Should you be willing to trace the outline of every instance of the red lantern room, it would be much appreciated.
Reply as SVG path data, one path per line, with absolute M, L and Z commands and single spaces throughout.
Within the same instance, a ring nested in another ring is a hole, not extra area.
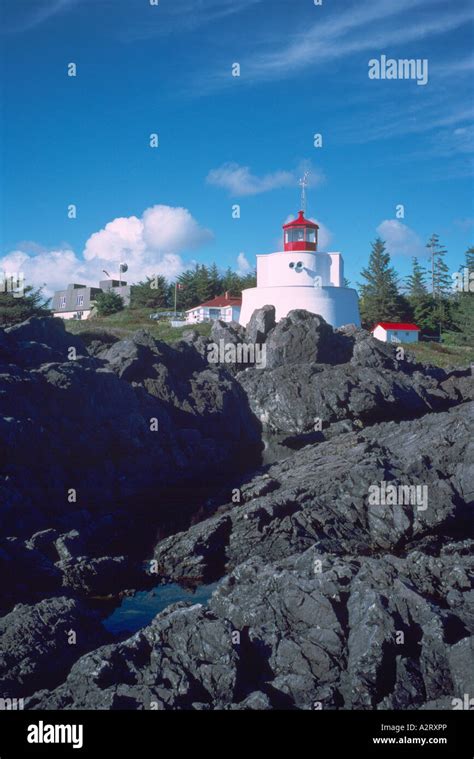
M 316 251 L 317 247 L 319 225 L 304 218 L 304 212 L 299 210 L 298 218 L 284 225 L 283 224 L 284 236 L 284 251 Z

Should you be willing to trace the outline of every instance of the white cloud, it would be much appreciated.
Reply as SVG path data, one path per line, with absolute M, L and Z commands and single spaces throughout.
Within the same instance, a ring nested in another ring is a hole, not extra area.
M 315 219 L 310 219 L 319 225 L 318 238 L 318 250 L 323 251 L 328 250 L 332 239 L 333 235 L 329 228 L 319 220 Z
M 316 187 L 326 179 L 321 171 L 311 166 L 310 162 L 304 161 L 296 170 L 279 170 L 259 176 L 251 172 L 250 167 L 231 162 L 225 163 L 218 168 L 210 170 L 206 178 L 208 184 L 224 188 L 233 196 L 245 196 L 256 195 L 276 189 L 292 186 L 296 187 L 299 179 L 304 171 L 309 170 L 308 187 Z
M 126 262 L 128 266 L 127 281 L 135 282 L 155 274 L 163 274 L 169 279 L 173 279 L 186 268 L 180 254 L 186 250 L 212 239 L 212 233 L 200 226 L 187 209 L 157 205 L 145 210 L 141 218 L 134 216 L 117 218 L 105 225 L 103 229 L 91 235 L 85 245 L 83 257 L 79 257 L 72 249 L 65 247 L 53 250 L 46 250 L 30 242 L 0 258 L 0 271 L 25 273 L 26 284 L 38 286 L 46 284 L 45 291 L 48 295 L 72 282 L 95 286 L 104 275 L 104 268 L 112 276 L 118 276 L 118 262 Z
M 210 231 L 201 227 L 186 208 L 156 205 L 145 210 L 140 219 L 135 216 L 117 218 L 110 222 L 101 230 L 95 233 L 87 240 L 84 251 L 84 256 L 89 262 L 96 259 L 117 263 L 123 260 L 128 264 L 131 278 L 142 279 L 147 275 L 162 274 L 171 279 L 177 276 L 185 267 L 180 255 L 184 250 L 195 248 L 214 238 Z
M 143 212 L 143 239 L 146 245 L 150 250 L 163 251 L 181 251 L 187 248 L 195 248 L 211 240 L 213 236 L 210 231 L 199 226 L 198 222 L 194 219 L 187 209 L 180 207 L 173 207 L 161 205 L 156 205 Z
M 431 13 L 417 23 L 406 24 L 406 11 L 425 4 L 427 0 L 399 0 L 395 3 L 391 0 L 372 0 L 371 2 L 351 4 L 336 15 L 330 16 L 325 20 L 318 19 L 316 23 L 290 36 L 288 42 L 278 46 L 278 53 L 274 42 L 268 52 L 259 52 L 243 63 L 249 79 L 255 81 L 287 77 L 302 69 L 319 62 L 339 59 L 362 51 L 381 50 L 391 45 L 404 44 L 434 35 L 441 34 L 461 26 L 471 19 L 473 14 L 472 9 L 458 9 L 454 7 L 443 14 Z M 399 17 L 399 22 L 386 23 L 389 16 Z M 440 3 L 444 0 L 433 0 L 434 3 Z
M 288 186 L 293 185 L 295 181 L 294 176 L 291 172 L 285 171 L 278 171 L 259 177 L 251 173 L 249 166 L 241 166 L 235 163 L 227 163 L 216 169 L 212 169 L 209 173 L 206 179 L 208 183 L 228 190 L 231 195 L 240 196 L 245 196 L 254 195 Z
M 237 258 L 237 274 L 240 276 L 244 276 L 251 271 L 251 266 L 248 260 L 243 252 L 240 252 Z
M 143 221 L 134 216 L 117 218 L 110 222 L 101 230 L 91 235 L 85 244 L 84 256 L 87 261 L 97 258 L 114 262 L 130 259 L 134 260 L 142 257 L 146 247 L 143 238 Z
M 95 268 L 92 272 L 90 267 L 82 260 L 77 257 L 73 250 L 67 249 L 42 250 L 31 255 L 20 249 L 12 251 L 0 259 L 0 270 L 10 274 L 22 272 L 25 277 L 25 284 L 37 287 L 45 285 L 44 293 L 49 296 L 56 290 L 62 289 L 70 282 L 76 282 L 88 285 L 96 284 L 99 270 Z
M 388 252 L 392 255 L 423 256 L 427 255 L 427 251 L 425 246 L 416 232 L 406 225 L 394 219 L 385 220 L 377 227 L 377 231 L 381 238 L 385 241 Z

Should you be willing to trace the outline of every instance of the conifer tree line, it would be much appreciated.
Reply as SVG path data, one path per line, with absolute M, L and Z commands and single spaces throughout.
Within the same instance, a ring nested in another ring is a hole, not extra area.
M 440 242 L 438 235 L 432 234 L 427 244 L 428 256 L 424 267 L 416 257 L 412 257 L 412 269 L 409 276 L 402 281 L 391 263 L 390 255 L 383 240 L 378 238 L 373 242 L 368 264 L 361 272 L 362 281 L 359 286 L 361 320 L 364 327 L 370 330 L 378 321 L 415 322 L 425 336 L 430 337 L 442 336 L 444 340 L 454 343 L 474 345 L 474 246 L 466 251 L 464 262 L 460 262 L 457 274 L 453 277 L 445 260 L 446 250 Z
M 217 265 L 214 263 L 209 266 L 198 264 L 179 275 L 177 279 L 178 288 L 177 295 L 177 309 L 181 311 L 191 308 L 227 292 L 232 296 L 240 296 L 243 289 L 256 286 L 256 275 L 252 273 L 242 276 L 228 268 L 224 273 L 220 273 Z M 165 276 L 159 275 L 155 277 L 149 277 L 133 286 L 131 290 L 131 308 L 146 308 L 174 308 L 175 283 L 167 280 Z

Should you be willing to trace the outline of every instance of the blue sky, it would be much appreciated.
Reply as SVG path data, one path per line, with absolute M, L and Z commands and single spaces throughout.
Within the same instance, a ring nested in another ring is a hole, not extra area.
M 308 214 L 321 224 L 321 249 L 342 251 L 349 280 L 357 282 L 377 233 L 384 238 L 401 275 L 409 272 L 411 255 L 424 255 L 427 236 L 436 231 L 447 248 L 450 268 L 457 269 L 474 237 L 472 160 L 473 144 L 473 3 L 469 0 L 325 0 L 317 7 L 312 0 L 159 0 L 157 7 L 141 0 L 1 0 L 1 66 L 2 124 L 0 137 L 2 177 L 0 270 L 25 272 L 27 281 L 56 289 L 73 280 L 93 283 L 104 268 L 115 272 L 118 260 L 128 261 L 133 282 L 156 270 L 171 277 L 195 261 L 243 270 L 255 264 L 255 254 L 278 250 L 281 226 L 299 207 L 298 177 L 309 167 Z M 368 79 L 368 61 L 383 54 L 390 58 L 428 59 L 428 84 L 411 79 Z M 151 133 L 159 134 L 159 148 L 148 145 Z M 232 219 L 232 205 L 241 205 L 241 219 Z M 314 147 L 313 134 L 323 135 L 323 148 Z M 68 218 L 68 205 L 77 205 L 77 219 Z M 76 78 L 66 74 L 70 62 L 77 64 Z M 405 218 L 396 218 L 396 205 L 404 205 Z M 240 77 L 232 77 L 232 64 L 240 63 Z

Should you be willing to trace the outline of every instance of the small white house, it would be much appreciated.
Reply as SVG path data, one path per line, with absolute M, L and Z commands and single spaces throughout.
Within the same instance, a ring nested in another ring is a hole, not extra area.
M 418 341 L 420 329 L 416 324 L 410 323 L 384 322 L 378 322 L 371 331 L 374 337 L 383 342 L 396 343 L 413 343 Z
M 241 298 L 231 297 L 227 291 L 224 295 L 212 299 L 186 311 L 186 322 L 193 324 L 213 320 L 221 320 L 226 322 L 239 321 L 241 305 Z

